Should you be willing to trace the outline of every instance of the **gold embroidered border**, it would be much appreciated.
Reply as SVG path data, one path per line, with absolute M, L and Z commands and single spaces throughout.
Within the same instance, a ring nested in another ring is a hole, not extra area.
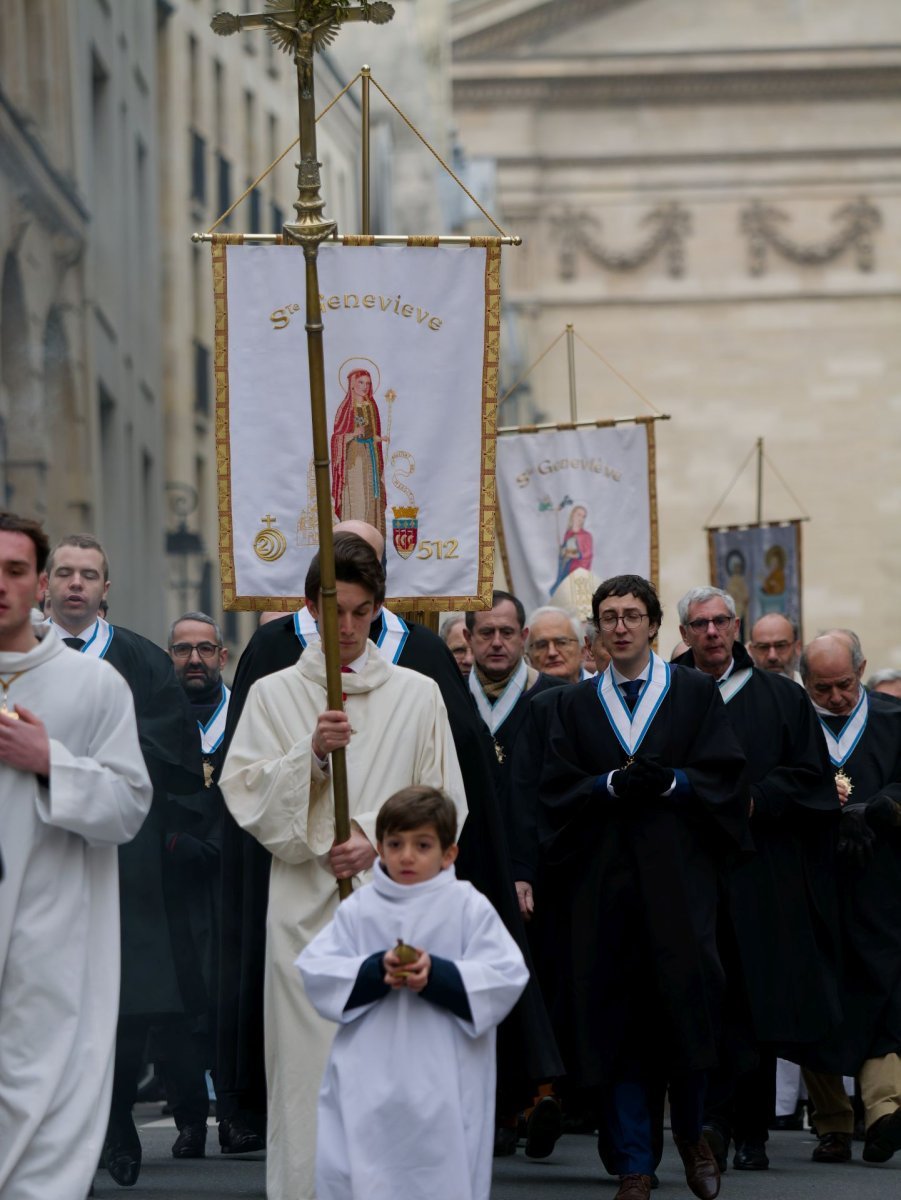
M 490 609 L 494 577 L 495 527 L 498 512 L 496 490 L 497 388 L 500 345 L 500 281 L 501 239 L 493 237 L 472 237 L 470 247 L 485 249 L 485 310 L 482 389 L 481 474 L 477 582 L 475 595 L 423 597 L 390 597 L 389 607 L 397 611 L 445 612 Z M 223 607 L 229 611 L 293 611 L 305 605 L 304 597 L 240 595 L 236 593 L 233 539 L 229 418 L 227 280 L 226 246 L 244 244 L 243 234 L 211 235 L 215 321 L 214 373 L 216 390 L 215 430 L 219 519 L 219 552 Z M 370 246 L 376 243 L 368 235 L 347 235 L 339 239 L 344 246 Z M 407 246 L 438 247 L 441 239 L 431 236 L 408 237 Z M 272 244 L 284 244 L 281 235 Z

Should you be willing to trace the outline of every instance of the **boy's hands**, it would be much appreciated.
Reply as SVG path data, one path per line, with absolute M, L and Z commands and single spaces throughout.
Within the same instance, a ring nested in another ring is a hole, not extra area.
M 427 952 L 420 949 L 416 960 L 412 963 L 404 964 L 393 950 L 389 950 L 383 957 L 383 965 L 385 969 L 384 982 L 393 989 L 398 989 L 406 987 L 415 992 L 419 992 L 424 988 L 428 981 L 431 968 L 431 958 Z

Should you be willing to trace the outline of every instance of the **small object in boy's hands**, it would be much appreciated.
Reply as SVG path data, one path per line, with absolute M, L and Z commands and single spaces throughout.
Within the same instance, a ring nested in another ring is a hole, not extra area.
M 402 938 L 399 938 L 393 952 L 396 957 L 402 965 L 410 965 L 415 962 L 419 957 L 419 952 L 414 948 L 404 942 Z M 406 978 L 409 972 L 394 972 L 400 978 Z
M 409 965 L 415 962 L 419 957 L 419 952 L 414 948 L 406 944 L 402 939 L 399 938 L 393 952 L 400 962 L 404 965 Z

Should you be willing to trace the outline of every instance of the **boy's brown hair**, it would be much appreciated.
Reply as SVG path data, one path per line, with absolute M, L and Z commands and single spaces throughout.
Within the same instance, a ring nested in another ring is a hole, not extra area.
M 342 531 L 334 535 L 335 576 L 338 582 L 357 584 L 372 596 L 375 608 L 380 608 L 385 598 L 385 573 L 372 547 L 358 535 Z M 318 607 L 320 603 L 321 577 L 319 556 L 318 551 L 310 563 L 305 582 L 305 599 Z
M 443 852 L 456 842 L 457 814 L 453 801 L 440 789 L 427 786 L 410 786 L 394 794 L 383 804 L 378 813 L 375 828 L 376 840 L 380 842 L 389 834 L 403 832 L 426 826 L 433 826 L 437 835 Z
M 3 511 L 0 515 L 0 530 L 5 532 L 20 533 L 28 537 L 34 545 L 36 566 L 38 575 L 44 570 L 49 552 L 49 542 L 46 534 L 40 522 L 28 517 L 23 517 L 11 512 Z

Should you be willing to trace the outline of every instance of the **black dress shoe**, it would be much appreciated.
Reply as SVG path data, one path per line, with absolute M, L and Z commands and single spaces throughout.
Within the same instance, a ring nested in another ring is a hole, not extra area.
M 117 1184 L 124 1187 L 133 1187 L 139 1177 L 141 1161 L 140 1153 L 136 1158 L 132 1152 L 121 1147 L 110 1147 L 106 1149 L 106 1166 L 110 1175 Z
M 495 1127 L 493 1157 L 503 1157 L 515 1155 L 517 1147 L 517 1129 L 504 1126 Z
M 140 1140 L 130 1113 L 126 1121 L 117 1119 L 116 1123 L 108 1127 L 105 1142 L 103 1147 L 101 1161 L 115 1182 L 124 1187 L 131 1187 L 136 1183 L 140 1172 L 142 1153 Z
M 207 1128 L 205 1124 L 191 1124 L 182 1128 L 172 1147 L 172 1157 L 182 1159 L 195 1159 L 205 1157 L 205 1148 L 207 1133 Z
M 562 1110 L 560 1104 L 554 1097 L 547 1095 L 539 1099 L 526 1122 L 525 1156 L 532 1158 L 546 1158 L 551 1154 L 562 1131 Z
M 218 1126 L 218 1134 L 221 1154 L 243 1154 L 259 1152 L 265 1150 L 265 1140 L 262 1136 L 252 1129 L 239 1117 L 220 1119 Z
M 769 1160 L 764 1145 L 760 1143 L 745 1142 L 737 1145 L 732 1164 L 736 1170 L 757 1171 L 769 1169 Z
M 901 1147 L 901 1107 L 893 1113 L 885 1115 L 876 1121 L 866 1133 L 865 1143 L 862 1153 L 863 1159 L 868 1162 L 881 1163 L 888 1161 Z

